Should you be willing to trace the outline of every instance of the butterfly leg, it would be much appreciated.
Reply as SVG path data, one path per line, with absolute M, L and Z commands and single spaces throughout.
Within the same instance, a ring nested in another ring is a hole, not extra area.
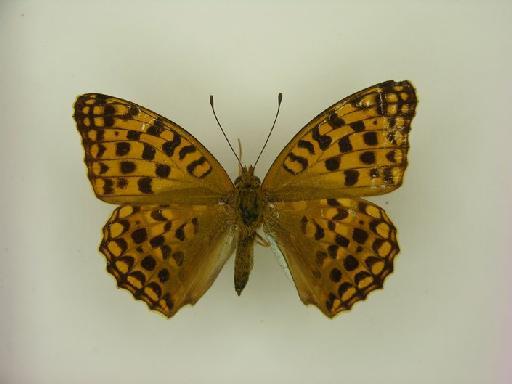
M 256 232 L 255 234 L 256 236 L 256 243 L 261 246 L 266 247 L 270 247 L 270 243 L 263 237 Z

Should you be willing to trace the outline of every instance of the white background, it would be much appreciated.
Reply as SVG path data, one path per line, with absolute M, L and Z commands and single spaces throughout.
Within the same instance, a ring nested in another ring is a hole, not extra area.
M 511 296 L 510 272 L 511 168 L 510 164 L 512 83 L 511 70 L 512 4 L 505 1 L 388 1 L 291 2 L 250 1 L 111 1 L 2 1 L 0 5 L 0 169 L 1 173 L 0 370 L 0 383 L 511 383 Z M 254 272 L 240 299 L 232 288 L 233 260 L 229 261 L 211 289 L 194 307 L 185 307 L 170 321 L 152 312 L 116 286 L 98 249 L 100 229 L 114 207 L 95 199 L 86 176 L 81 143 L 70 114 L 75 97 L 83 92 L 102 92 L 135 101 L 183 125 L 211 150 L 233 177 L 237 166 L 211 115 L 207 98 L 214 93 L 218 114 L 231 138 L 241 137 L 246 161 L 252 163 L 274 116 L 277 92 L 285 93 L 278 125 L 258 168 L 262 177 L 279 151 L 305 123 L 330 104 L 362 88 L 389 79 L 414 81 L 420 100 L 411 135 L 410 163 L 403 187 L 389 195 L 373 199 L 385 208 L 397 226 L 402 251 L 384 288 L 349 312 L 329 321 L 314 307 L 304 307 L 269 249 L 257 248 Z

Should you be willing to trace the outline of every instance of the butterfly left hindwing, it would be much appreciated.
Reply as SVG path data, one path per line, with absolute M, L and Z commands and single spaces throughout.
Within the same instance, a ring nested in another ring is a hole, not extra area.
M 119 287 L 127 289 L 137 299 L 144 300 L 150 309 L 156 310 L 171 318 L 185 304 L 194 304 L 208 289 L 233 251 L 234 239 L 233 213 L 227 205 L 148 205 L 138 206 L 124 205 L 115 210 L 103 230 L 103 239 L 99 249 L 107 258 L 107 269 L 116 279 Z

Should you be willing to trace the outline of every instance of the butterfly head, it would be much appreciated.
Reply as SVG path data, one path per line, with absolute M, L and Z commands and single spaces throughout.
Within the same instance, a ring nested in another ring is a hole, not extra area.
M 252 165 L 248 166 L 242 166 L 240 169 L 240 175 L 236 179 L 234 185 L 239 189 L 254 189 L 259 188 L 261 182 L 259 177 L 255 176 L 254 173 L 255 167 Z

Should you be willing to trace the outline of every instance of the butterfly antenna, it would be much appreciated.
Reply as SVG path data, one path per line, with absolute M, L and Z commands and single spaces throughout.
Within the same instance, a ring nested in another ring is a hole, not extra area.
M 239 175 L 243 174 L 242 173 L 242 165 L 240 164 L 243 158 L 242 153 L 242 146 L 241 142 L 239 138 L 237 138 L 238 143 L 239 155 L 240 162 L 239 165 Z
M 282 102 L 282 95 L 281 91 L 278 95 L 278 106 L 274 121 L 269 133 L 261 150 L 260 151 L 258 156 L 254 165 L 255 168 L 263 152 L 266 147 L 270 137 L 274 128 L 279 114 L 281 102 Z
M 235 156 L 241 168 L 242 165 L 240 159 L 234 150 L 222 126 L 217 117 L 214 107 L 214 102 L 213 95 L 210 95 L 210 104 L 216 121 L 221 130 L 221 131 L 231 150 Z

